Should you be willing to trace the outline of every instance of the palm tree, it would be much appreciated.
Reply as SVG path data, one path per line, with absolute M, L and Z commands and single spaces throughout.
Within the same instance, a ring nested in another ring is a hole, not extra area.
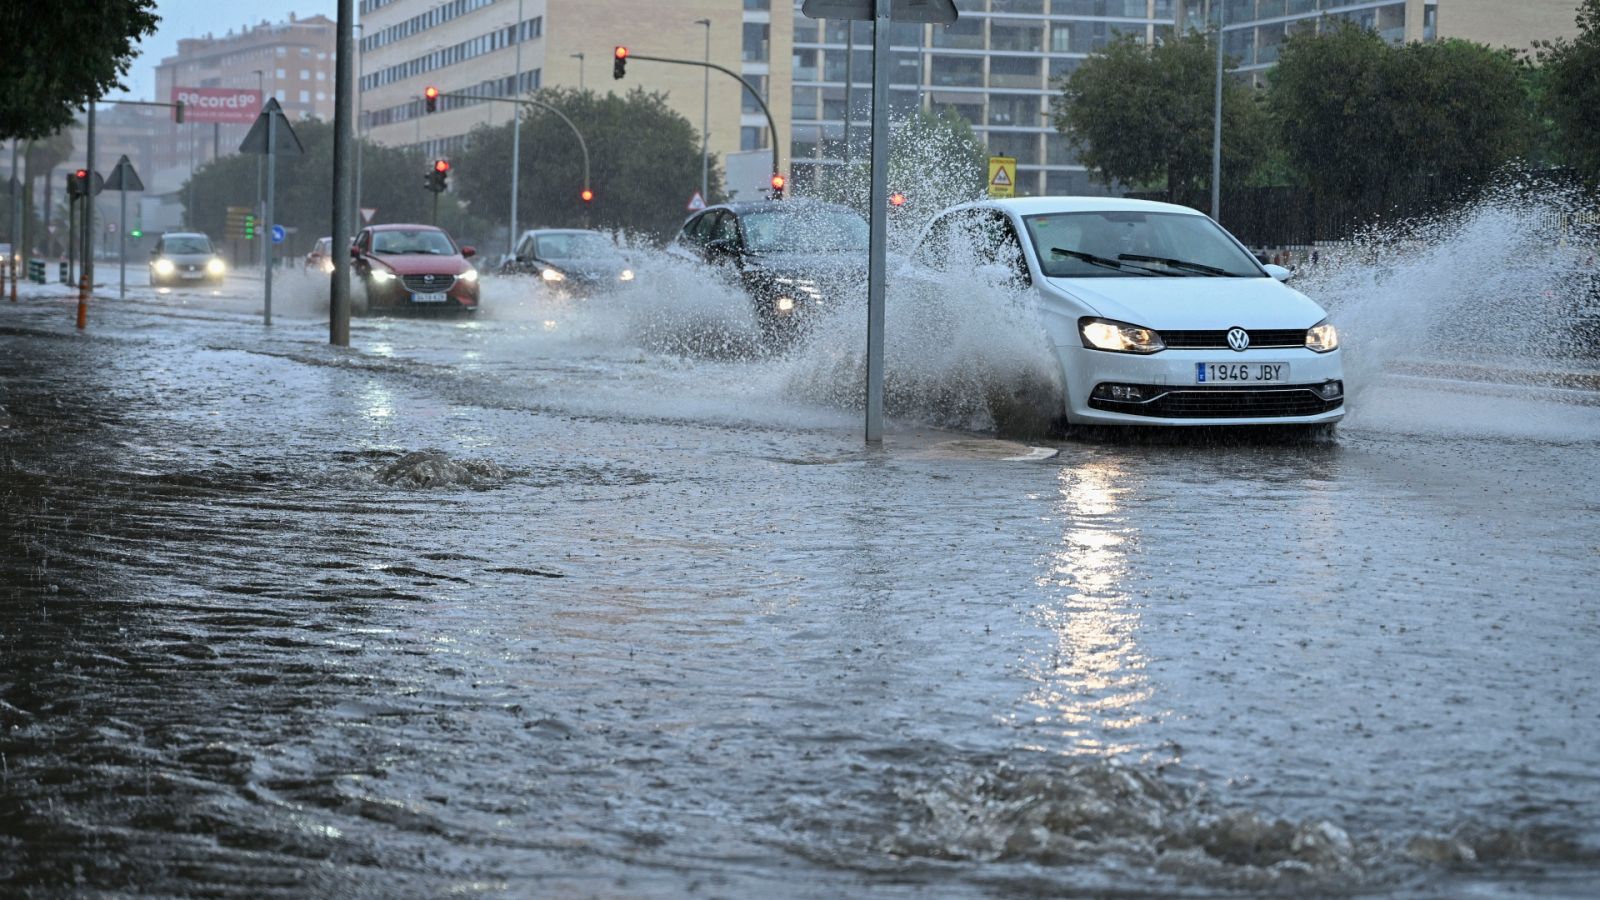
M 24 234 L 23 246 L 31 252 L 35 245 L 32 230 L 33 220 L 34 180 L 41 175 L 47 176 L 60 164 L 70 158 L 74 150 L 74 140 L 70 130 L 64 129 L 44 139 L 28 141 L 25 149 L 24 172 L 24 208 L 23 212 Z M 48 196 L 46 200 L 44 226 L 48 235 L 50 208 Z

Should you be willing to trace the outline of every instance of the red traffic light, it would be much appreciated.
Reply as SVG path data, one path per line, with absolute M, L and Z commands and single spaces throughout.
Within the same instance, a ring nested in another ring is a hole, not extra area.
M 906 195 L 901 192 L 893 192 L 889 198 L 889 202 L 892 207 L 899 207 L 904 206 L 907 200 Z
M 786 185 L 786 178 L 780 174 L 775 174 L 771 177 L 770 181 L 772 188 L 777 191 L 781 191 Z
M 626 59 L 629 53 L 628 49 L 623 46 L 615 46 L 614 54 L 617 59 Z
M 86 169 L 78 169 L 74 174 L 76 178 L 82 180 L 86 180 L 88 176 L 88 173 Z
M 626 64 L 629 53 L 628 49 L 623 46 L 616 46 L 614 50 L 613 73 L 614 79 L 621 79 L 625 77 L 626 68 Z
M 595 195 L 593 191 L 585 187 L 580 193 L 580 197 L 584 203 L 591 203 Z
M 436 112 L 438 99 L 440 95 L 439 89 L 434 86 L 429 86 L 424 89 L 425 108 L 427 112 Z
M 449 162 L 443 159 L 439 159 L 434 162 L 433 167 L 436 172 L 448 172 L 451 167 Z

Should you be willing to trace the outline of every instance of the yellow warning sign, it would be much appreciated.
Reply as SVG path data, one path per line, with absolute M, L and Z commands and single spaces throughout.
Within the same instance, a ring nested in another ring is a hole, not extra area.
M 1014 196 L 1014 192 L 1016 180 L 1016 159 L 1009 157 L 989 157 L 988 195 L 992 198 L 1009 198 Z

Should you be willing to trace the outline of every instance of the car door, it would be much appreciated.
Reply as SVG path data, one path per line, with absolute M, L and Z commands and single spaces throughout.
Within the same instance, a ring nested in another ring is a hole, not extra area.
M 1032 284 L 1032 276 L 1019 234 L 1007 215 L 1001 210 L 989 208 L 965 208 L 947 212 L 934 221 L 925 231 L 913 255 L 910 274 L 914 277 L 938 279 L 949 274 L 960 273 L 974 274 L 983 281 L 1009 289 L 1021 289 Z

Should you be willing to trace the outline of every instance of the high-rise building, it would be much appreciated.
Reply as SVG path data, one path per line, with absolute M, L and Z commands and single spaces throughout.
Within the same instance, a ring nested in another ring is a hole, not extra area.
M 170 102 L 175 88 L 233 88 L 263 91 L 266 96 L 275 97 L 292 119 L 311 117 L 332 120 L 334 105 L 334 62 L 336 23 L 325 15 L 297 18 L 291 14 L 288 20 L 276 23 L 262 22 L 223 35 L 179 40 L 177 54 L 163 59 L 156 69 L 156 101 Z M 155 164 L 160 170 L 235 153 L 249 126 L 192 123 L 174 127 L 172 139 L 159 149 Z
M 446 156 L 463 146 L 474 126 L 510 122 L 514 106 L 486 98 L 514 98 L 547 86 L 623 92 L 638 88 L 666 94 L 668 104 L 700 131 L 709 108 L 710 151 L 717 156 L 739 150 L 741 137 L 740 87 L 733 79 L 698 68 L 635 60 L 622 81 L 612 79 L 613 47 L 626 46 L 636 54 L 702 60 L 709 54 L 711 62 L 740 71 L 746 0 L 674 0 L 670 3 L 643 3 L 626 0 L 360 0 L 359 124 L 363 134 L 384 145 L 421 147 L 428 155 Z M 444 97 L 435 113 L 426 113 L 422 93 L 430 85 L 447 94 L 466 94 L 483 100 Z

